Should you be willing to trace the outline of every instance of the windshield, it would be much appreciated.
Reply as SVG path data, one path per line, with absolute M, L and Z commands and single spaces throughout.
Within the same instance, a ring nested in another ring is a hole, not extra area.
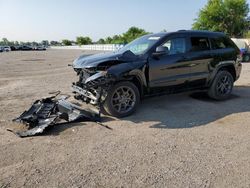
M 118 51 L 120 51 L 124 52 L 129 50 L 136 55 L 141 55 L 145 53 L 148 50 L 162 37 L 159 36 L 143 36 L 133 41 L 125 46 Z

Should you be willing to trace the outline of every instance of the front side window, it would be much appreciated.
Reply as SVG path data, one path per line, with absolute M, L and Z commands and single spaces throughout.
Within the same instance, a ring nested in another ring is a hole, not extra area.
M 136 55 L 141 55 L 145 53 L 154 45 L 161 39 L 161 36 L 147 36 L 147 35 L 133 41 L 122 48 L 119 50 L 122 52 L 128 51 L 129 50 Z
M 186 42 L 185 38 L 173 38 L 175 39 L 171 39 L 164 43 L 162 46 L 166 47 L 167 51 L 168 49 L 168 54 L 171 55 L 185 53 L 186 51 Z
M 210 46 L 208 38 L 198 37 L 191 37 L 191 50 L 189 51 L 196 52 L 210 50 Z

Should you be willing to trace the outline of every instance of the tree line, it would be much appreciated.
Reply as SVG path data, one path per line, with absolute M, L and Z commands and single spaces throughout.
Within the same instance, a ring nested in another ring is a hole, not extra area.
M 110 36 L 106 38 L 102 38 L 95 42 L 89 37 L 87 36 L 82 36 L 76 37 L 76 41 L 67 40 L 67 39 L 62 40 L 63 45 L 70 45 L 75 44 L 79 45 L 98 44 L 125 44 L 130 42 L 135 39 L 144 35 L 149 34 L 149 32 L 148 32 L 143 29 L 136 27 L 131 27 L 124 33 L 120 35 L 118 35 Z
M 43 45 L 48 46 L 48 45 L 55 46 L 59 46 L 63 45 L 67 46 L 74 45 L 79 45 L 98 44 L 124 44 L 128 43 L 137 38 L 149 33 L 143 29 L 136 27 L 131 27 L 126 32 L 119 35 L 110 36 L 104 39 L 102 38 L 95 42 L 89 37 L 87 36 L 78 36 L 74 42 L 74 40 L 64 39 L 61 42 L 57 41 L 52 41 L 44 40 L 38 43 L 39 42 L 26 42 L 10 41 L 6 38 L 3 38 L 1 42 L 0 40 L 0 44 L 1 46 L 6 45 L 11 46 L 28 45 L 35 46 L 39 45 Z
M 250 38 L 250 23 L 249 10 L 249 6 L 246 0 L 208 0 L 206 5 L 200 10 L 197 17 L 192 25 L 192 29 L 197 30 L 206 30 L 213 31 L 222 32 L 226 33 L 229 37 L 236 37 L 241 38 L 243 37 Z M 150 33 L 141 28 L 135 27 L 131 27 L 125 32 L 119 35 L 110 36 L 106 38 L 102 38 L 95 42 L 91 38 L 87 36 L 78 36 L 75 41 L 64 39 L 61 42 L 57 41 L 50 41 L 44 40 L 39 43 L 35 42 L 28 42 L 8 41 L 5 37 L 0 41 L 0 45 L 11 45 L 15 46 L 20 45 L 32 45 L 34 46 L 39 45 L 43 45 L 47 46 L 50 45 L 54 46 L 67 45 L 65 46 L 74 45 L 102 44 L 126 44 L 137 38 L 146 34 Z

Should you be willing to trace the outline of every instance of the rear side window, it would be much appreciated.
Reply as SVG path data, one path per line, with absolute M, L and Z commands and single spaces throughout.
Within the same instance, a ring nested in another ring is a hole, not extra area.
M 235 47 L 231 41 L 225 37 L 218 37 L 216 38 L 211 38 L 212 49 L 220 49 L 231 48 L 235 48 Z
M 191 49 L 190 51 L 194 52 L 203 51 L 210 50 L 210 46 L 208 38 L 202 37 L 191 37 Z

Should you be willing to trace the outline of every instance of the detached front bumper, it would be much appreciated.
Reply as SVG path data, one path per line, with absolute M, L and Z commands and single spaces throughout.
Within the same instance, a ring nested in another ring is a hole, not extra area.
M 27 126 L 27 130 L 23 131 L 18 131 L 7 129 L 12 132 L 21 137 L 32 136 L 41 133 L 48 127 L 59 123 L 63 120 L 67 122 L 84 121 L 89 121 L 100 122 L 101 117 L 100 116 L 100 112 L 96 112 L 90 109 L 84 109 L 66 100 L 66 97 L 62 97 L 58 99 L 54 97 L 49 97 L 51 98 L 47 98 L 35 101 L 31 107 L 26 111 L 25 111 L 17 118 L 12 121 L 14 121 L 23 124 Z

